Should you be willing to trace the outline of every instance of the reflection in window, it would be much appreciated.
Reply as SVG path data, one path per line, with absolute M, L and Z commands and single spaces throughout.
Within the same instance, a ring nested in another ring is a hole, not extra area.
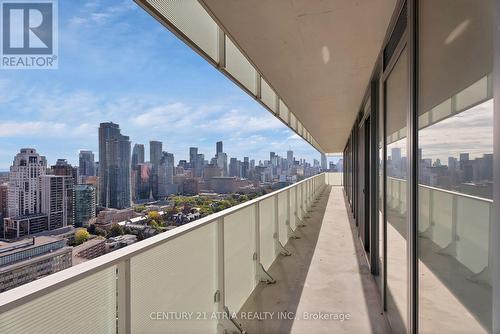
M 406 129 L 408 105 L 408 57 L 406 47 L 401 53 L 386 81 L 386 128 L 388 137 L 386 139 L 386 216 L 387 260 L 386 264 L 387 276 L 387 301 L 388 317 L 393 333 L 406 333 L 407 323 L 407 312 L 408 302 L 407 293 L 408 289 L 407 270 L 407 238 L 406 223 L 407 219 L 406 172 L 407 159 L 406 154 Z
M 480 197 L 492 199 L 493 186 L 493 101 L 492 99 L 420 130 L 419 137 L 420 144 L 419 155 L 419 178 L 421 184 L 445 189 Z
M 490 227 L 492 223 L 493 157 L 493 106 L 491 80 L 492 64 L 492 2 L 488 0 L 420 0 L 419 5 L 419 132 L 418 136 L 419 148 L 418 246 L 419 254 L 419 330 L 424 333 L 491 333 L 492 317 L 492 308 Z

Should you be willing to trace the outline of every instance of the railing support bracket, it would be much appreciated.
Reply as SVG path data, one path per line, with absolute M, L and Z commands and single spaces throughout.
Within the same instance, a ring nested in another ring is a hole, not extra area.
M 300 236 L 297 235 L 295 231 L 292 230 L 290 226 L 289 225 L 287 230 L 288 234 L 288 238 L 295 239 L 300 239 Z
M 280 254 L 284 256 L 290 256 L 293 254 L 285 248 L 281 242 L 282 241 L 277 240 L 277 244 L 280 251 Z
M 300 227 L 304 227 L 307 226 L 301 218 L 295 213 L 296 220 L 297 219 L 300 223 L 296 226 Z
M 264 282 L 268 284 L 275 284 L 276 282 L 276 280 L 266 271 L 261 263 L 259 263 L 258 268 L 258 276 L 261 282 Z
M 223 318 L 219 320 L 218 327 L 218 331 L 219 333 L 230 334 L 245 334 L 247 333 L 239 323 L 232 317 L 230 312 L 227 306 L 224 306 L 224 316 Z

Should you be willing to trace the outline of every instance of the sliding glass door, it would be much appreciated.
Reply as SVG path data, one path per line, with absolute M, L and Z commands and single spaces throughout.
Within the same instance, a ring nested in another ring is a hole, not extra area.
M 493 99 L 492 79 L 493 61 L 493 2 L 489 0 L 419 0 L 419 6 L 418 99 L 419 183 L 418 239 L 419 259 L 419 327 L 421 333 L 439 332 L 462 333 L 486 333 L 492 331 L 492 282 L 491 278 L 492 260 L 490 233 L 493 222 Z

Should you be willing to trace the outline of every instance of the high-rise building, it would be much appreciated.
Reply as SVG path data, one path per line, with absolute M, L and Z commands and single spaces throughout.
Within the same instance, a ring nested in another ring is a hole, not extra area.
M 49 230 L 60 228 L 70 225 L 74 225 L 74 182 L 72 176 L 47 175 L 41 176 L 42 202 L 42 212 L 48 216 L 49 226 Z
M 216 144 L 216 156 L 221 153 L 223 153 L 223 143 L 222 141 L 218 141 Z
M 321 169 L 324 171 L 326 171 L 328 167 L 327 164 L 327 158 L 325 154 L 323 152 L 321 155 Z
M 78 171 L 79 177 L 83 179 L 84 178 L 91 176 L 95 176 L 95 166 L 94 155 L 92 151 L 88 150 L 81 150 L 79 153 L 79 164 Z
M 162 156 L 162 142 L 156 141 L 150 141 L 150 161 L 153 166 L 158 166 L 160 162 L 160 160 Z
M 222 173 L 222 176 L 227 176 L 228 172 L 228 165 L 227 154 L 225 153 L 218 153 L 216 159 L 216 163 Z
M 99 189 L 99 204 L 104 207 L 122 209 L 130 206 L 130 176 L 131 144 L 128 136 L 122 135 L 118 124 L 108 122 L 106 123 L 101 123 L 99 129 L 99 180 L 100 184 Z
M 75 186 L 74 191 L 74 196 L 75 200 L 74 205 L 74 223 L 75 227 L 82 227 L 86 225 L 88 221 L 96 216 L 96 189 L 91 185 L 84 184 L 86 185 L 79 185 Z
M 194 176 L 197 177 L 202 177 L 203 175 L 203 170 L 205 162 L 204 158 L 204 154 L 198 154 L 196 159 L 194 171 Z
M 158 170 L 158 197 L 164 197 L 176 192 L 176 187 L 174 187 L 173 177 L 174 175 L 174 155 L 171 153 L 163 152 L 160 160 L 160 164 Z
M 145 161 L 145 152 L 144 145 L 142 144 L 134 144 L 131 161 L 132 168 L 136 166 L 137 164 L 146 162 Z
M 7 216 L 13 217 L 36 214 L 41 212 L 41 182 L 40 177 L 46 174 L 47 163 L 45 157 L 39 155 L 34 148 L 23 148 L 16 156 L 10 170 L 8 186 L 8 203 Z
M 135 171 L 136 179 L 134 180 L 135 186 L 134 201 L 137 201 L 150 199 L 152 191 L 151 188 L 151 181 L 152 167 L 151 163 L 146 162 L 144 163 L 140 163 L 135 167 Z
M 232 177 L 240 177 L 239 168 L 239 161 L 236 159 L 238 158 L 230 158 L 229 169 L 229 176 Z
M 162 157 L 162 142 L 156 141 L 150 141 L 150 162 L 152 166 L 151 177 L 151 186 L 152 194 L 153 198 L 158 199 L 158 172 L 160 161 Z
M 0 226 L 3 222 L 2 218 L 4 218 L 7 216 L 8 200 L 7 202 L 8 190 L 8 185 L 7 183 L 4 183 L 0 184 Z
M 198 153 L 198 148 L 196 147 L 190 147 L 189 150 L 189 163 L 190 163 L 192 168 L 193 168 L 197 159 Z
M 249 161 L 249 157 L 244 157 L 244 160 L 242 166 L 242 175 L 240 175 L 244 178 L 249 178 L 249 170 L 250 166 Z
M 51 166 L 51 172 L 53 175 L 62 176 L 68 176 L 72 177 L 74 185 L 75 184 L 77 184 L 78 178 L 78 169 L 77 167 L 73 167 L 72 165 L 68 163 L 66 159 L 57 159 L 56 164 Z
M 221 176 L 221 172 L 220 168 L 216 165 L 212 164 L 208 164 L 204 166 L 204 170 L 203 175 L 205 181 L 207 182 L 211 179 L 215 177 L 219 177 Z
M 293 165 L 294 155 L 292 150 L 288 150 L 287 153 L 287 167 L 289 168 Z

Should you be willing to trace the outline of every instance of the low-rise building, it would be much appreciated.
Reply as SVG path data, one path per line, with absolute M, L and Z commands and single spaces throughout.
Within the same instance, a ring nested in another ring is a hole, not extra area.
M 75 265 L 97 257 L 106 254 L 106 239 L 102 238 L 96 237 L 85 242 L 73 248 L 72 255 L 73 261 L 73 265 Z
M 26 216 L 10 217 L 4 219 L 4 238 L 9 239 L 19 238 L 25 236 L 32 234 L 38 233 L 44 231 L 49 230 L 49 225 L 48 216 L 45 214 L 34 214 Z
M 128 209 L 124 209 L 120 210 L 116 209 L 107 209 L 100 212 L 95 219 L 91 219 L 90 223 L 94 223 L 98 226 L 102 228 L 110 228 L 114 224 L 134 218 L 141 215 L 137 213 L 131 208 Z
M 10 243 L 6 242 L 0 242 L 0 292 L 8 290 L 72 266 L 72 251 L 71 247 L 66 246 L 66 240 L 62 238 L 49 236 L 41 236 Z
M 125 247 L 134 243 L 138 240 L 136 235 L 128 234 L 124 234 L 126 235 L 122 235 L 110 238 L 106 240 L 106 246 L 110 251 Z

